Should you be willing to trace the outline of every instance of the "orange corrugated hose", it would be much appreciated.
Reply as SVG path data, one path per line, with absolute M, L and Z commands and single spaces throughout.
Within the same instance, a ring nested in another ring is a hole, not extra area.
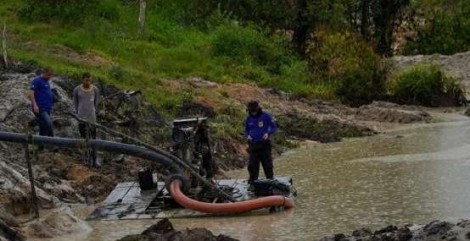
M 248 212 L 254 210 L 264 208 L 268 208 L 274 206 L 282 206 L 289 209 L 294 207 L 294 203 L 292 199 L 280 195 L 264 197 L 251 200 L 231 203 L 211 203 L 201 202 L 190 198 L 185 195 L 181 190 L 182 182 L 177 179 L 171 182 L 170 189 L 171 194 L 174 199 L 182 206 L 189 209 L 206 213 L 223 214 L 231 214 Z

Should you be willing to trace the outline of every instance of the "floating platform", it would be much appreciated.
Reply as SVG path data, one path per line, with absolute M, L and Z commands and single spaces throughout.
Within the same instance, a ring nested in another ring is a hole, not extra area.
M 165 187 L 164 182 L 157 182 L 157 187 L 152 190 L 142 191 L 138 182 L 123 182 L 118 184 L 105 200 L 86 220 L 121 220 L 144 219 L 176 218 L 206 216 L 212 216 L 215 214 L 208 214 L 183 208 L 176 204 Z M 221 189 L 230 190 L 233 197 L 238 201 L 243 201 L 257 198 L 254 193 L 248 190 L 248 184 L 246 180 L 238 179 L 222 179 L 215 182 Z M 276 180 L 292 188 L 292 177 L 277 177 Z

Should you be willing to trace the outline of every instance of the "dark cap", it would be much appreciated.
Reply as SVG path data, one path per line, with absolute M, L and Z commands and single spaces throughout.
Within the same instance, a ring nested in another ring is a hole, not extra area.
M 247 105 L 247 110 L 251 112 L 257 111 L 261 109 L 260 108 L 258 101 L 250 101 Z

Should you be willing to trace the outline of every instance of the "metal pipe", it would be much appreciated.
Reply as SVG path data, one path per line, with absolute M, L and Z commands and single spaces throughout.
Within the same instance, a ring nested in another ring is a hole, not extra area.
M 159 153 L 140 147 L 132 145 L 115 142 L 94 139 L 87 142 L 83 139 L 55 137 L 41 136 L 36 135 L 30 136 L 24 134 L 9 132 L 0 132 L 0 141 L 4 141 L 17 143 L 40 144 L 52 145 L 60 147 L 79 148 L 95 148 L 104 151 L 120 153 L 150 160 L 162 164 L 174 174 L 182 173 L 180 167 L 167 157 Z

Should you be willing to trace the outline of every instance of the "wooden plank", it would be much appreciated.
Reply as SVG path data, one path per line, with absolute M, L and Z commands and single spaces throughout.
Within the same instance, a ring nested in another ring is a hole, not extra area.
M 150 207 L 151 203 L 156 197 L 158 191 L 162 190 L 163 194 L 168 196 L 168 191 L 164 187 L 164 182 L 158 182 L 156 190 L 141 191 L 138 182 L 125 182 L 123 183 L 119 183 L 106 199 L 103 206 L 95 210 L 89 219 L 94 220 L 118 220 L 141 219 L 170 218 L 213 216 L 213 214 L 208 214 L 181 208 L 169 210 L 163 210 L 157 206 L 158 207 Z M 257 198 L 250 192 L 248 192 L 248 184 L 246 180 L 242 179 L 224 179 L 216 181 L 219 186 L 226 186 L 234 188 L 240 195 L 236 198 L 239 201 Z M 291 177 L 278 177 L 277 180 L 290 186 L 292 181 Z

